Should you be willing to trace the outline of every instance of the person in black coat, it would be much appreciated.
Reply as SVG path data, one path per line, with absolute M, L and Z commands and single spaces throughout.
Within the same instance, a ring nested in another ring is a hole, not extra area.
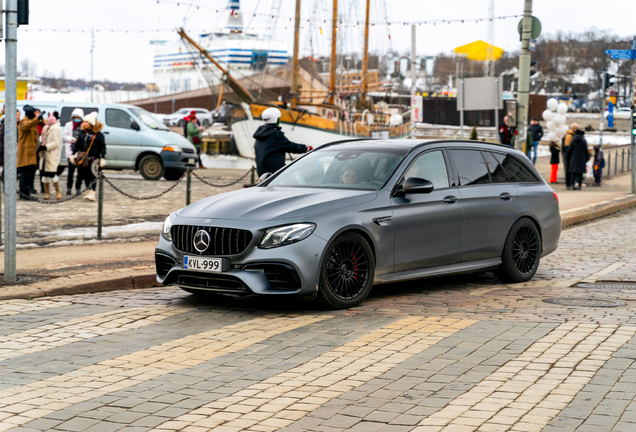
M 259 176 L 265 173 L 274 173 L 285 166 L 285 157 L 286 153 L 305 153 L 313 149 L 311 146 L 293 143 L 287 139 L 279 126 L 279 121 L 281 114 L 279 110 L 275 108 L 269 108 L 261 114 L 265 124 L 259 127 L 253 136 L 256 139 L 254 147 L 257 172 Z
M 581 190 L 583 175 L 587 169 L 586 163 L 590 158 L 587 141 L 584 137 L 585 132 L 579 129 L 575 132 L 575 136 L 567 150 L 567 156 L 569 163 L 569 170 L 571 177 L 572 190 Z M 578 181 L 578 188 L 575 186 Z
M 92 112 L 84 117 L 84 120 L 76 142 L 72 144 L 73 158 L 73 163 L 77 165 L 77 152 L 88 152 L 88 164 L 85 166 L 78 166 L 78 178 L 80 187 L 83 181 L 87 187 L 91 187 L 84 198 L 91 201 L 95 201 L 95 193 L 96 185 L 92 184 L 96 177 L 94 173 L 99 171 L 105 165 L 106 145 L 105 138 L 102 132 L 103 124 L 97 120 L 97 112 Z
M 557 183 L 558 170 L 560 158 L 560 150 L 559 146 L 557 142 L 550 142 L 550 151 L 551 155 L 550 159 L 551 169 L 550 179 L 550 183 Z

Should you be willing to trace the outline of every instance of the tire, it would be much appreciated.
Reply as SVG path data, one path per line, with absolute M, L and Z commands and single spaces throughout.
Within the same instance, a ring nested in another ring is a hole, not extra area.
M 157 155 L 151 154 L 153 155 L 148 155 L 142 158 L 139 164 L 139 170 L 144 179 L 149 180 L 158 180 L 164 175 L 165 169 L 161 157 Z
M 181 119 L 177 122 L 177 126 L 181 128 L 183 128 L 185 125 L 185 121 L 182 119 Z
M 373 284 L 375 265 L 372 251 L 367 241 L 360 235 L 356 233 L 344 233 L 332 241 L 325 250 L 323 261 L 321 267 L 318 297 L 319 301 L 331 308 L 342 309 L 358 306 L 368 295 Z
M 203 120 L 203 124 L 202 122 L 203 127 L 208 128 L 210 125 L 210 121 L 207 120 Z
M 171 181 L 175 181 L 180 179 L 186 171 L 187 170 L 184 170 L 172 168 L 173 169 L 165 169 L 165 172 L 163 176 L 166 180 Z
M 507 283 L 512 283 L 527 282 L 533 278 L 539 266 L 542 248 L 541 237 L 534 223 L 529 218 L 520 218 L 511 228 L 506 238 L 502 255 L 502 263 L 498 268 L 493 271 L 494 276 L 502 282 Z

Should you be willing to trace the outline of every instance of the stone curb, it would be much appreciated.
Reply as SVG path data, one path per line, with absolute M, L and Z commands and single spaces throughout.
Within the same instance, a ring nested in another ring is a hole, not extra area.
M 156 275 L 154 273 L 121 277 L 58 287 L 47 288 L 46 285 L 39 287 L 33 285 L 15 289 L 10 293 L 4 294 L 0 294 L 0 300 L 21 299 L 66 295 L 80 294 L 120 290 L 141 289 L 162 286 L 156 280 Z
M 577 209 L 568 210 L 561 213 L 563 229 L 604 217 L 632 207 L 636 207 L 636 196 L 632 195 L 629 196 L 591 205 Z

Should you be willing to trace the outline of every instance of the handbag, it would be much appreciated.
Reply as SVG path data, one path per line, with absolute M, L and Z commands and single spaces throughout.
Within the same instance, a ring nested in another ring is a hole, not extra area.
M 196 145 L 200 144 L 201 142 L 201 138 L 199 136 L 195 136 L 191 139 L 193 140 L 193 144 Z
M 92 146 L 95 140 L 96 136 L 96 134 L 95 134 L 86 152 L 81 151 L 76 153 L 75 158 L 75 165 L 79 167 L 88 167 L 89 165 L 89 153 Z

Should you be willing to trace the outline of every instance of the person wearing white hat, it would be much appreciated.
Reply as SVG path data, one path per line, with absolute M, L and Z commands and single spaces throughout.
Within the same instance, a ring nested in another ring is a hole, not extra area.
M 72 144 L 73 158 L 73 162 L 77 165 L 79 182 L 84 182 L 87 188 L 91 187 L 83 198 L 91 201 L 95 201 L 95 193 L 96 185 L 93 183 L 96 178 L 92 169 L 93 164 L 98 164 L 100 168 L 105 165 L 106 145 L 105 139 L 102 132 L 103 124 L 97 121 L 98 113 L 92 112 L 85 116 L 76 142 Z
M 71 120 L 64 125 L 63 138 L 65 145 L 65 156 L 69 159 L 68 166 L 67 188 L 66 195 L 71 195 L 72 193 L 73 180 L 76 169 L 75 165 L 70 162 L 73 153 L 72 150 L 72 144 L 76 142 L 79 135 L 85 114 L 81 108 L 76 108 L 72 111 Z M 77 193 L 81 188 L 81 186 L 78 175 L 75 184 Z

